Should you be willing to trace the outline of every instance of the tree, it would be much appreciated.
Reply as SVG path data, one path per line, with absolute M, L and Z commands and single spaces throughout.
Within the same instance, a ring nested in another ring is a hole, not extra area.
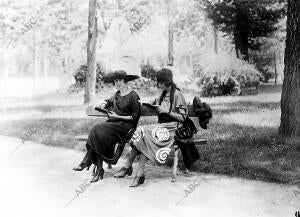
M 95 96 L 96 74 L 96 53 L 97 31 L 97 19 L 96 10 L 97 0 L 89 0 L 89 6 L 88 27 L 88 31 L 87 52 L 87 63 L 88 69 L 86 77 L 86 83 L 84 93 L 84 103 L 93 103 Z
M 286 41 L 285 58 L 284 79 L 281 98 L 281 123 L 279 129 L 279 133 L 286 135 L 291 135 L 300 136 L 300 67 L 299 63 L 300 55 L 300 0 L 288 0 L 287 19 L 287 32 Z
M 171 8 L 170 3 L 171 2 L 167 1 L 167 6 L 168 22 L 168 65 L 173 66 L 174 62 L 174 58 L 173 45 L 173 33 L 174 35 L 173 27 L 173 23 L 171 17 L 170 19 L 171 14 L 170 16 L 170 9 L 171 11 L 170 6 Z
M 262 42 L 258 40 L 261 37 L 267 37 L 277 30 L 276 23 L 284 16 L 285 8 L 283 3 L 280 2 L 283 0 L 259 0 L 261 1 L 253 0 L 222 0 L 224 1 L 219 1 L 213 4 L 207 4 L 207 11 L 214 24 L 223 32 L 232 37 L 235 47 L 237 57 L 248 61 L 249 58 L 248 49 L 256 50 L 260 48 Z

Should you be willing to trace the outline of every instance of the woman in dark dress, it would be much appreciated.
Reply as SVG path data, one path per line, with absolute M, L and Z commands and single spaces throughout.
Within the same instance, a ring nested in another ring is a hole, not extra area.
M 139 126 L 134 133 L 132 140 L 132 149 L 130 155 L 124 165 L 114 176 L 116 178 L 121 178 L 132 174 L 132 165 L 134 160 L 137 155 L 140 155 L 139 162 L 136 175 L 130 187 L 137 187 L 145 181 L 144 170 L 145 164 L 148 159 L 154 162 L 162 164 L 165 163 L 175 139 L 175 132 L 178 126 L 180 126 L 186 116 L 187 105 L 184 97 L 173 81 L 172 71 L 166 67 L 157 72 L 157 79 L 158 89 L 161 90 L 161 94 L 154 100 L 153 104 L 155 104 L 158 112 L 158 123 L 155 124 Z
M 117 91 L 112 97 L 106 100 L 105 109 L 110 108 L 111 113 L 109 113 L 107 121 L 102 123 L 96 124 L 90 131 L 86 145 L 87 149 L 87 152 L 81 163 L 73 169 L 77 171 L 82 171 L 85 167 L 89 168 L 92 163 L 96 163 L 97 169 L 91 182 L 95 182 L 103 178 L 104 171 L 102 167 L 103 161 L 109 164 L 117 164 L 118 158 L 114 157 L 116 144 L 131 130 L 135 129 L 140 117 L 140 106 L 139 97 L 136 92 L 131 89 L 126 83 L 139 77 L 135 75 L 127 75 L 125 71 L 119 70 L 102 77 L 102 80 L 107 83 L 114 83 Z

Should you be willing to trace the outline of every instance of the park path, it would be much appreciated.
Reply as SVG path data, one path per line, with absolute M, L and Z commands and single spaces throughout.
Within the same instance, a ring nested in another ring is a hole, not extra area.
M 115 179 L 111 176 L 122 165 L 121 161 L 111 170 L 106 170 L 104 179 L 79 190 L 79 185 L 83 184 L 87 178 L 91 177 L 90 171 L 77 172 L 70 169 L 82 159 L 83 153 L 67 149 L 47 146 L 27 141 L 22 146 L 21 139 L 0 136 L 0 182 L 1 186 L 0 199 L 0 216 L 7 217 L 65 217 L 78 216 L 82 217 L 105 216 L 149 216 L 153 217 L 168 216 L 237 216 L 241 217 L 254 216 L 290 217 L 295 216 L 295 212 L 300 209 L 300 196 L 296 197 L 294 191 L 298 189 L 297 186 L 291 186 L 219 176 L 193 173 L 186 177 L 180 173 L 176 183 L 170 183 L 171 169 L 156 166 L 146 165 L 146 179 L 145 184 L 137 188 L 128 188 L 132 178 Z M 185 198 L 185 191 L 194 181 L 197 185 Z M 76 198 L 76 190 L 78 190 Z

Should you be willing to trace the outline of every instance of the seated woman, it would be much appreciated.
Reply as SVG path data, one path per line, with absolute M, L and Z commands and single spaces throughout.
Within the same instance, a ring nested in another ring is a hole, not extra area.
M 73 169 L 77 171 L 82 171 L 85 167 L 89 168 L 92 163 L 96 163 L 97 169 L 91 182 L 95 182 L 103 178 L 104 171 L 102 167 L 103 160 L 109 164 L 116 164 L 119 158 L 114 158 L 115 146 L 117 142 L 119 142 L 120 138 L 124 138 L 130 129 L 135 130 L 140 116 L 140 106 L 139 97 L 136 92 L 132 90 L 126 83 L 139 77 L 135 75 L 127 75 L 125 71 L 119 70 L 102 77 L 102 80 L 106 83 L 114 83 L 117 90 L 114 96 L 107 100 L 107 104 L 104 108 L 112 107 L 111 112 L 106 122 L 98 123 L 90 130 L 86 144 L 87 152 L 85 156 L 79 165 Z
M 158 88 L 161 92 L 158 98 L 154 102 L 153 104 L 157 105 L 158 117 L 158 124 L 146 125 L 138 127 L 132 139 L 132 149 L 129 157 L 122 168 L 113 176 L 117 178 L 121 178 L 132 174 L 132 165 L 136 156 L 140 154 L 138 167 L 136 175 L 130 187 L 137 187 L 145 181 L 144 170 L 145 164 L 148 159 L 154 162 L 165 163 L 167 157 L 171 150 L 171 146 L 173 145 L 175 132 L 179 124 L 184 121 L 187 107 L 186 102 L 182 94 L 173 81 L 172 70 L 164 68 L 157 72 L 157 84 Z

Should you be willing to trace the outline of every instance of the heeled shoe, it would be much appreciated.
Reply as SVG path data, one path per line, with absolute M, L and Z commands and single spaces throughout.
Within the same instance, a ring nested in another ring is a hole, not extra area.
M 129 187 L 137 187 L 142 184 L 143 184 L 145 180 L 145 176 L 144 175 L 142 176 L 135 176 L 134 180 L 133 181 L 130 185 Z
M 73 168 L 73 170 L 77 171 L 81 171 L 86 168 L 87 168 L 88 171 L 89 169 L 91 165 L 92 164 L 84 163 L 80 163 L 78 166 Z
M 94 153 L 92 149 L 88 149 L 83 159 L 79 165 L 78 166 L 73 168 L 73 170 L 77 171 L 81 171 L 87 167 L 87 169 L 88 171 L 92 163 L 92 157 Z
M 99 172 L 96 173 L 90 182 L 92 182 L 90 183 L 97 182 L 100 178 L 102 181 L 104 173 L 104 169 L 102 167 Z
M 133 168 L 132 167 L 126 168 L 127 167 L 122 167 L 114 176 L 114 178 L 122 178 L 126 176 L 126 175 L 131 176 L 133 171 Z

